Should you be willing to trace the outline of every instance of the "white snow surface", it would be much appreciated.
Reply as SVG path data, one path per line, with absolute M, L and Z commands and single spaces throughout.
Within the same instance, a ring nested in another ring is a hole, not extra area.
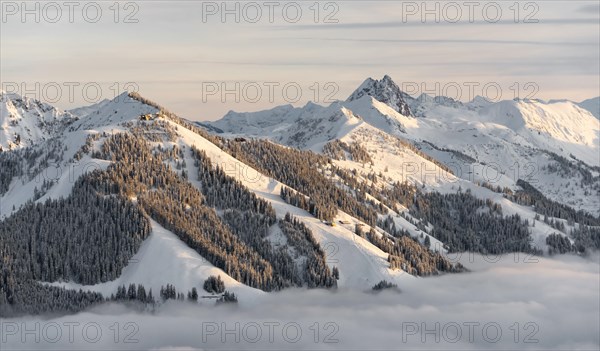
M 452 168 L 459 177 L 474 182 L 484 182 L 514 189 L 519 179 L 526 180 L 549 198 L 580 210 L 585 210 L 596 216 L 600 215 L 600 199 L 597 180 L 592 184 L 582 184 L 582 175 L 571 166 L 571 171 L 562 173 L 549 170 L 558 164 L 552 153 L 564 158 L 575 164 L 582 162 L 581 167 L 597 177 L 600 164 L 600 121 L 587 110 L 570 101 L 508 100 L 494 103 L 482 97 L 477 97 L 467 104 L 448 98 L 423 95 L 415 99 L 400 93 L 416 117 L 400 114 L 395 109 L 367 94 L 353 95 L 349 101 L 333 103 L 325 107 L 310 103 L 300 108 L 284 106 L 264 111 L 249 113 L 229 112 L 222 120 L 199 123 L 214 132 L 220 132 L 225 136 L 244 136 L 265 138 L 290 146 L 321 152 L 324 144 L 335 139 L 343 139 L 357 133 L 364 133 L 366 124 L 370 126 L 371 140 L 377 140 L 380 132 L 409 141 L 418 146 L 426 153 Z M 402 167 L 406 162 L 400 158 L 399 163 L 389 164 L 386 167 Z
M 501 203 L 505 215 L 518 213 L 524 218 L 532 219 L 536 213 L 532 209 L 512 203 L 500 195 L 474 183 L 486 179 L 483 168 L 452 175 L 399 141 L 407 140 L 421 146 L 423 151 L 447 164 L 454 162 L 462 167 L 495 163 L 500 171 L 496 184 L 513 188 L 520 177 L 507 170 L 514 163 L 536 162 L 543 165 L 552 164 L 545 147 L 562 155 L 572 152 L 579 159 L 591 165 L 600 163 L 592 155 L 598 148 L 598 121 L 588 112 L 570 102 L 507 101 L 494 104 L 481 99 L 459 106 L 447 100 L 423 97 L 425 117 L 405 116 L 367 94 L 351 101 L 334 103 L 326 107 L 310 103 L 303 107 L 281 106 L 267 111 L 241 114 L 230 112 L 222 120 L 205 124 L 232 136 L 239 135 L 269 138 L 280 143 L 320 152 L 329 140 L 340 139 L 348 143 L 358 142 L 368 151 L 374 161 L 373 166 L 350 161 L 333 161 L 340 167 L 357 170 L 360 177 L 371 172 L 383 174 L 386 182 L 409 181 L 424 187 L 428 191 L 447 193 L 469 189 L 475 196 Z M 353 234 L 357 220 L 341 211 L 336 219 L 350 223 L 332 227 L 318 220 L 305 211 L 285 203 L 279 195 L 282 184 L 263 175 L 229 155 L 201 136 L 177 124 L 177 145 L 186 146 L 186 162 L 189 175 L 196 174 L 189 150 L 193 145 L 205 151 L 215 166 L 219 166 L 259 196 L 272 204 L 279 218 L 290 212 L 310 228 L 327 255 L 327 263 L 340 269 L 339 287 L 364 290 L 384 279 L 401 285 L 416 278 L 399 270 L 393 271 L 388 268 L 387 255 L 368 241 Z M 198 287 L 208 275 L 221 275 L 226 281 L 226 287 L 250 303 L 260 298 L 262 292 L 238 283 L 183 244 L 175 235 L 153 222 L 153 232 L 117 280 L 85 287 L 67 282 L 54 283 L 64 286 L 94 290 L 107 294 L 114 292 L 119 285 L 137 283 L 151 286 L 156 294 L 162 285 L 170 283 L 182 291 Z M 71 157 L 81 148 L 89 134 L 121 132 L 127 130 L 121 123 L 137 120 L 140 115 L 158 113 L 156 109 L 130 98 L 124 93 L 115 99 L 65 113 L 68 117 L 77 115 L 58 135 L 62 137 L 65 145 L 65 161 L 53 167 L 63 170 L 56 178 L 56 184 L 38 201 L 69 196 L 73 183 L 79 176 L 96 168 L 105 169 L 109 163 L 85 156 L 77 163 Z M 576 192 L 578 188 L 565 185 L 570 180 L 538 168 L 536 186 L 550 198 L 568 203 L 577 208 L 600 209 L 600 200 Z M 0 219 L 33 197 L 33 189 L 39 185 L 40 180 L 14 179 L 7 194 L 0 195 Z M 558 231 L 541 222 L 531 229 L 535 246 L 545 248 L 545 236 Z M 421 234 L 417 228 L 400 216 L 394 216 L 395 223 L 415 236 Z M 473 164 L 448 150 L 458 151 L 476 160 Z M 443 244 L 431 237 L 433 246 L 439 249 Z M 31 115 L 21 116 L 21 120 L 34 119 Z M 200 184 L 191 176 L 189 181 L 196 186 Z
M 181 146 L 186 146 L 186 158 L 189 174 L 195 174 L 189 150 L 193 144 L 205 151 L 214 164 L 221 167 L 262 198 L 270 202 L 281 219 L 288 211 L 301 220 L 311 229 L 327 256 L 327 262 L 330 267 L 337 266 L 340 270 L 339 288 L 367 290 L 383 279 L 397 283 L 414 277 L 399 270 L 392 271 L 388 267 L 387 254 L 366 240 L 354 235 L 354 224 L 360 222 L 344 213 L 339 214 L 337 220 L 343 219 L 350 224 L 333 227 L 321 222 L 305 211 L 285 203 L 279 195 L 282 184 L 261 174 L 235 159 L 207 140 L 182 126 L 176 125 L 180 137 L 175 141 Z M 64 161 L 41 171 L 43 175 L 32 178 L 14 179 L 7 192 L 0 197 L 0 217 L 7 216 L 33 197 L 34 190 L 50 174 L 55 183 L 37 202 L 69 196 L 74 182 L 83 174 L 95 169 L 105 169 L 110 162 L 91 158 L 88 154 L 77 162 L 71 158 L 85 143 L 87 136 L 91 134 L 109 134 L 127 131 L 123 123 L 137 120 L 140 115 L 159 112 L 154 108 L 130 99 L 125 93 L 114 100 L 85 109 L 77 109 L 86 113 L 64 130 L 61 137 L 64 143 L 65 151 Z M 172 233 L 153 222 L 151 234 L 117 280 L 85 287 L 71 282 L 54 282 L 55 285 L 97 291 L 107 295 L 116 292 L 117 286 L 133 283 L 152 287 L 154 294 L 158 293 L 161 285 L 174 284 L 179 291 L 187 291 L 194 286 L 198 288 L 209 275 L 221 275 L 225 280 L 227 288 L 240 296 L 240 300 L 251 303 L 259 298 L 262 292 L 235 281 L 189 248 Z M 348 112 L 335 115 L 341 127 L 364 123 Z M 99 148 L 103 138 L 93 143 L 93 148 Z M 193 185 L 200 186 L 194 177 L 190 177 Z M 315 109 L 323 108 L 314 104 Z
M 69 124 L 75 121 L 76 117 L 71 113 L 62 111 L 48 104 L 35 99 L 1 91 L 0 94 L 0 148 L 5 150 L 21 148 L 33 145 L 40 141 L 46 140 L 58 134 Z
M 183 242 L 174 234 L 161 226 L 156 221 L 151 221 L 152 231 L 150 235 L 142 244 L 138 251 L 131 259 L 129 263 L 123 270 L 120 277 L 112 281 L 89 286 L 65 282 L 56 282 L 49 285 L 59 286 L 72 289 L 80 289 L 99 292 L 108 297 L 117 291 L 118 286 L 133 284 L 141 284 L 152 291 L 155 298 L 159 297 L 160 287 L 169 284 L 174 285 L 179 292 L 187 292 L 196 287 L 200 296 L 210 296 L 202 288 L 204 281 L 211 275 L 220 276 L 223 280 L 228 291 L 244 297 L 243 301 L 250 302 L 263 295 L 263 291 L 249 287 L 235 280 L 220 269 L 215 267 Z M 214 303 L 214 299 L 207 299 L 207 301 Z

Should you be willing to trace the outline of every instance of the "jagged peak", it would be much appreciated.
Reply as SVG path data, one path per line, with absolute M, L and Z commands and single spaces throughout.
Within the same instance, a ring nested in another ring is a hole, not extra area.
M 396 85 L 396 84 L 390 76 L 386 74 L 386 76 L 385 74 L 381 81 L 390 84 Z
M 4 104 L 9 104 L 14 107 L 20 109 L 27 110 L 38 110 L 42 113 L 51 112 L 57 116 L 55 117 L 60 117 L 63 115 L 69 115 L 69 113 L 60 109 L 55 106 L 40 100 L 34 97 L 31 97 L 14 92 L 8 92 L 5 90 L 0 91 L 0 101 Z
M 402 91 L 389 75 L 385 75 L 381 80 L 376 80 L 370 77 L 365 80 L 348 98 L 347 101 L 354 101 L 366 95 L 370 96 L 381 102 L 385 103 L 401 114 L 407 116 L 412 116 L 409 106 L 405 100 L 408 95 Z
M 322 108 L 322 106 L 312 101 L 308 101 L 304 106 L 303 108 L 306 109 Z
M 9 100 L 21 100 L 25 101 L 30 100 L 32 99 L 26 96 L 23 96 L 15 92 L 9 92 L 5 90 L 1 90 L 0 92 L 0 96 L 4 102 L 4 99 Z
M 378 85 L 381 86 L 385 86 L 395 90 L 401 90 L 398 86 L 389 75 L 385 74 L 381 80 L 378 80 L 371 77 L 369 77 L 363 81 L 359 87 L 355 90 L 355 92 L 363 90 L 366 88 L 371 88 Z

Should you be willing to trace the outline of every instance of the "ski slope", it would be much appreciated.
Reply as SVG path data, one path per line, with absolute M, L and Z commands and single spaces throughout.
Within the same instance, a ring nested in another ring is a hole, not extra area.
M 71 289 L 80 289 L 102 293 L 104 297 L 109 297 L 116 292 L 118 287 L 124 284 L 127 288 L 130 284 L 143 284 L 147 290 L 151 288 L 155 298 L 159 298 L 160 287 L 169 284 L 175 285 L 177 291 L 185 294 L 193 288 L 197 289 L 200 296 L 209 296 L 203 289 L 203 283 L 211 275 L 220 276 L 224 282 L 227 290 L 239 296 L 243 296 L 242 303 L 251 303 L 265 294 L 263 291 L 249 287 L 235 280 L 223 271 L 213 265 L 184 243 L 174 234 L 161 226 L 156 221 L 151 221 L 152 232 L 142 244 L 138 251 L 131 259 L 128 265 L 123 269 L 120 277 L 116 280 L 89 286 L 66 282 L 57 282 L 50 284 Z M 199 302 L 214 303 L 214 299 L 201 299 Z

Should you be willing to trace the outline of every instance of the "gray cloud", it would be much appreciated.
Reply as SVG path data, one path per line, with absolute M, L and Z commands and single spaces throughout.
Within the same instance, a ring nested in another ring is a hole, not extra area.
M 596 4 L 591 4 L 583 6 L 577 9 L 577 12 L 584 13 L 591 13 L 600 14 L 600 4 Z
M 293 26 L 279 26 L 278 29 L 283 30 L 322 30 L 326 29 L 330 30 L 341 29 L 363 29 L 386 28 L 419 27 L 427 28 L 436 27 L 447 27 L 480 26 L 505 26 L 522 27 L 526 30 L 527 26 L 538 25 L 588 25 L 593 24 L 598 25 L 598 18 L 554 18 L 550 19 L 541 19 L 537 22 L 525 23 L 522 22 L 516 23 L 512 20 L 500 20 L 496 22 L 490 22 L 482 20 L 449 22 L 450 21 L 441 21 L 438 23 L 431 21 L 378 21 L 366 22 L 340 23 L 330 24 L 332 23 L 305 24 Z
M 391 39 L 369 38 L 365 39 L 351 38 L 331 38 L 309 37 L 298 37 L 296 38 L 281 38 L 284 40 L 294 39 L 301 40 L 315 40 L 341 42 L 363 42 L 386 43 L 435 44 L 488 44 L 495 45 L 499 44 L 520 45 L 562 46 L 589 46 L 598 47 L 598 42 L 571 42 L 567 41 L 557 42 L 527 40 L 507 40 L 485 39 Z

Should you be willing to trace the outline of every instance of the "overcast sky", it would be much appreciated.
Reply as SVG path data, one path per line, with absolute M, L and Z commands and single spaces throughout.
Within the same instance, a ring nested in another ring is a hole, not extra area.
M 79 2 L 72 12 L 62 1 L 56 6 L 39 3 L 39 24 L 33 13 L 24 15 L 21 2 L 2 1 L 0 74 L 4 90 L 35 90 L 35 81 L 41 84 L 38 92 L 28 92 L 63 108 L 68 108 L 107 98 L 128 87 L 140 90 L 141 94 L 188 118 L 196 120 L 217 119 L 230 110 L 254 111 L 285 103 L 301 106 L 311 99 L 323 104 L 335 99 L 344 99 L 367 77 L 381 78 L 386 73 L 411 93 L 443 94 L 467 100 L 475 94 L 500 99 L 510 99 L 516 96 L 549 99 L 565 98 L 579 101 L 600 95 L 600 11 L 597 1 L 546 1 L 520 2 L 516 7 L 513 1 L 477 2 L 473 4 L 428 1 L 424 9 L 421 2 L 382 1 L 284 2 L 226 2 L 230 13 L 223 18 L 222 2 L 180 1 L 151 1 L 121 2 L 117 9 L 113 1 Z M 25 5 L 35 12 L 36 1 Z M 68 86 L 72 82 L 80 83 L 70 92 Z M 101 86 L 101 93 L 96 93 L 96 83 Z M 62 87 L 58 98 L 56 84 Z M 103 10 L 97 17 L 97 7 Z M 86 92 L 81 88 L 88 83 Z

